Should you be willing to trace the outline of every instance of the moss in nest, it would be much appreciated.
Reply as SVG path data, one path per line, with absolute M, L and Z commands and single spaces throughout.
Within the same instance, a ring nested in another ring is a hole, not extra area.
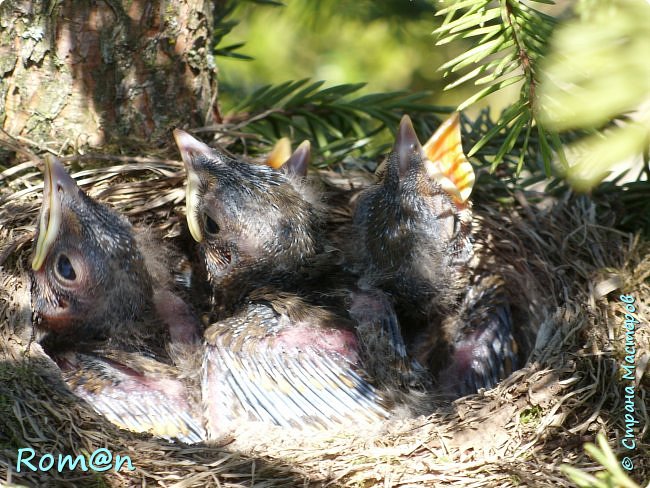
M 536 405 L 522 411 L 520 415 L 520 420 L 522 424 L 527 425 L 535 426 L 539 423 L 543 413 L 542 407 Z

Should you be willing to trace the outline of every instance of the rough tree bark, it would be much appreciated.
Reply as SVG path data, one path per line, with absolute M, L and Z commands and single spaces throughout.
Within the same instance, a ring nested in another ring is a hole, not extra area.
M 216 70 L 210 47 L 214 17 L 215 1 L 204 0 L 0 0 L 0 125 L 7 133 L 59 149 L 65 144 L 99 146 L 132 137 L 155 144 L 168 137 L 172 126 L 195 126 L 218 121 Z

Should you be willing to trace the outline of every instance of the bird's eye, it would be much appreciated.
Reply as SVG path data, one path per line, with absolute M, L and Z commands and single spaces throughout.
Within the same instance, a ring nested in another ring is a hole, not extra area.
M 73 267 L 69 258 L 64 254 L 60 254 L 57 260 L 56 265 L 56 271 L 58 276 L 68 281 L 74 281 L 76 278 L 76 273 Z
M 220 230 L 219 226 L 208 214 L 204 214 L 204 226 L 206 233 L 212 235 L 216 235 L 219 231 Z

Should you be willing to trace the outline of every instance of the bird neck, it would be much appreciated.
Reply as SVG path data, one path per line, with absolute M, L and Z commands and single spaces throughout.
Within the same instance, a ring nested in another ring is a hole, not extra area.
M 337 256 L 337 252 L 330 249 L 305 259 L 299 266 L 281 267 L 271 263 L 260 263 L 231 271 L 225 276 L 211 282 L 213 311 L 217 318 L 229 316 L 251 300 L 251 296 L 261 289 L 272 289 L 278 294 L 288 293 L 306 297 L 313 295 L 322 295 L 330 287 L 335 284 L 340 284 L 343 275 L 340 266 L 341 258 Z

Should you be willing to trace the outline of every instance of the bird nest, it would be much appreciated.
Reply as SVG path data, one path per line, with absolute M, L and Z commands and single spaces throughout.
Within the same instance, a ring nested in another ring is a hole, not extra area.
M 520 342 L 526 350 L 527 364 L 492 389 L 459 399 L 426 417 L 395 419 L 370 431 L 330 431 L 308 436 L 274 427 L 254 427 L 218 444 L 188 446 L 118 429 L 68 392 L 55 366 L 32 339 L 29 279 L 29 256 L 42 190 L 42 176 L 38 166 L 27 161 L 0 174 L 0 362 L 0 483 L 37 486 L 61 484 L 109 486 L 154 485 L 186 487 L 315 486 L 573 486 L 560 468 L 563 463 L 588 471 L 603 469 L 582 448 L 601 431 L 619 456 L 630 456 L 634 464 L 632 477 L 642 481 L 650 475 L 647 398 L 650 383 L 644 374 L 650 352 L 650 243 L 620 232 L 584 197 L 531 203 L 522 198 L 516 208 L 504 209 L 488 203 L 475 206 L 482 244 L 493 249 L 494 265 L 510 284 L 511 300 L 519 318 Z M 92 196 L 117 208 L 138 224 L 150 227 L 163 239 L 173 244 L 181 238 L 183 222 L 183 168 L 174 160 L 107 157 L 103 162 L 76 159 L 71 171 L 81 186 Z M 34 462 L 47 454 L 91 457 L 102 447 L 114 455 L 129 456 L 135 470 L 58 470 L 56 465 L 48 471 L 15 470 L 20 449 L 34 449 Z M 624 293 L 634 297 L 638 323 L 635 329 L 634 380 L 623 379 L 626 353 L 625 304 L 619 298 Z M 620 445 L 629 429 L 625 416 L 630 384 L 636 401 L 633 451 Z

